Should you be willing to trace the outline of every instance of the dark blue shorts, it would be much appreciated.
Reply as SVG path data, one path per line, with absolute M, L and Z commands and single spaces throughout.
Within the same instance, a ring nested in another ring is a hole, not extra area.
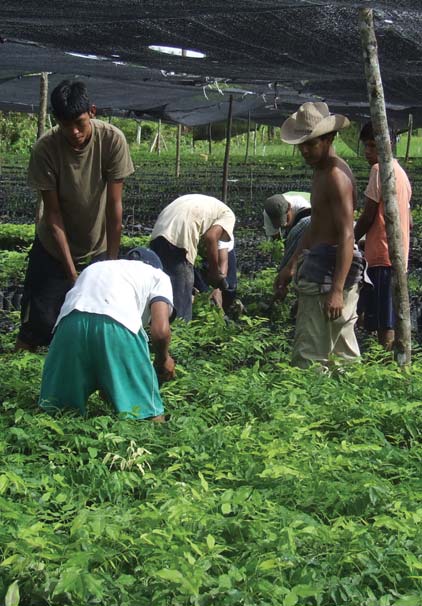
M 186 259 L 186 251 L 173 245 L 163 237 L 159 236 L 150 242 L 150 247 L 159 257 L 162 263 L 164 272 L 169 276 L 172 284 L 173 294 L 173 303 L 176 310 L 176 316 L 190 322 L 192 318 L 192 293 L 194 281 L 194 270 L 193 265 Z
M 364 313 L 364 328 L 368 331 L 375 331 L 381 329 L 394 329 L 395 323 L 395 316 L 393 307 L 392 290 L 392 267 L 377 266 L 368 268 L 368 275 L 373 284 L 373 288 L 367 285 L 362 288 L 359 299 L 358 310 L 359 313 Z

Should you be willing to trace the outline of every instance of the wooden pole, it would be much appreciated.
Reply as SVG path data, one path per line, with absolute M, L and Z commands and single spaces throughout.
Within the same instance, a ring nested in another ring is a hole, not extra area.
M 409 158 L 410 146 L 413 129 L 413 115 L 409 113 L 408 124 L 408 132 L 406 149 L 405 158 L 405 162 L 407 165 Z
M 157 154 L 160 155 L 161 151 L 161 119 L 159 119 L 158 122 L 157 137 L 156 146 Z
M 257 124 L 255 121 L 254 134 L 254 156 L 256 156 L 257 150 Z
M 140 121 L 137 125 L 136 139 L 136 143 L 139 145 L 141 144 L 142 134 L 142 126 Z
M 208 125 L 208 147 L 209 155 L 212 155 L 212 125 L 210 122 Z
M 233 104 L 233 95 L 230 95 L 229 100 L 228 116 L 227 120 L 226 133 L 226 144 L 223 171 L 222 197 L 222 200 L 225 204 L 227 200 L 228 173 L 229 169 L 230 146 L 231 140 L 232 114 Z
M 48 73 L 43 71 L 40 75 L 40 97 L 38 117 L 37 134 L 37 140 L 45 133 L 45 129 L 47 118 L 48 89 Z M 37 202 L 35 216 L 35 222 L 37 225 L 43 212 L 43 202 L 42 197 L 40 191 L 37 196 Z
M 377 148 L 380 172 L 382 198 L 384 202 L 384 213 L 389 253 L 393 270 L 393 301 L 396 314 L 396 322 L 394 351 L 396 360 L 400 366 L 411 362 L 411 331 L 409 298 L 398 207 L 393 159 L 385 106 L 383 89 L 378 59 L 377 43 L 375 34 L 372 9 L 362 8 L 359 14 L 359 22 L 371 117 Z
M 246 143 L 245 158 L 244 162 L 247 163 L 249 153 L 250 135 L 250 130 L 251 122 L 250 111 L 248 111 L 248 125 Z
M 40 98 L 38 118 L 37 139 L 38 139 L 43 135 L 45 131 L 45 127 L 47 119 L 47 110 L 48 88 L 48 75 L 45 71 L 40 74 Z
M 180 157 L 181 135 L 181 131 L 182 127 L 181 124 L 178 124 L 177 127 L 176 149 L 176 169 L 175 174 L 176 178 L 180 178 Z

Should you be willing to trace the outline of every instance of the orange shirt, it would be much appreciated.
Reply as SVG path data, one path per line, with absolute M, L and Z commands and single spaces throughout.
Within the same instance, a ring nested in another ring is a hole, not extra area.
M 371 169 L 368 185 L 365 191 L 365 196 L 379 205 L 375 219 L 366 235 L 365 248 L 365 256 L 368 263 L 369 267 L 380 266 L 391 266 L 391 262 L 389 257 L 384 214 L 384 203 L 381 197 L 381 184 L 379 172 L 379 164 L 374 164 Z M 397 197 L 405 260 L 406 270 L 409 251 L 409 237 L 410 201 L 412 193 L 411 186 L 406 173 L 395 158 L 393 162 L 396 181 Z

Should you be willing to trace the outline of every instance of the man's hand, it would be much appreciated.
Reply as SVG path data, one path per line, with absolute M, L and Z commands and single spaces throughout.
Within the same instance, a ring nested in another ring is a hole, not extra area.
M 288 286 L 292 279 L 293 275 L 293 270 L 290 266 L 286 266 L 278 273 L 274 282 L 274 298 L 280 300 L 284 300 L 287 294 L 288 290 Z
M 160 384 L 169 381 L 175 377 L 175 361 L 169 354 L 164 361 L 159 363 L 154 363 L 154 365 L 159 383 Z
M 221 289 L 222 290 L 226 290 L 228 287 L 225 275 L 218 271 L 216 272 L 208 270 L 206 274 L 206 280 L 212 287 Z
M 328 293 L 324 306 L 324 309 L 328 319 L 331 320 L 336 320 L 341 316 L 344 305 L 343 296 L 343 290 L 333 289 Z

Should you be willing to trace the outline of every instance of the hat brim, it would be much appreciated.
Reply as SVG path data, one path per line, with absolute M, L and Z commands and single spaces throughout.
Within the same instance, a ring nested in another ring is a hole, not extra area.
M 281 128 L 281 137 L 284 142 L 291 144 L 299 144 L 331 132 L 341 130 L 348 127 L 350 125 L 350 121 L 346 116 L 335 114 L 323 118 L 311 132 L 298 129 L 296 117 L 298 113 L 296 113 L 286 119 Z

